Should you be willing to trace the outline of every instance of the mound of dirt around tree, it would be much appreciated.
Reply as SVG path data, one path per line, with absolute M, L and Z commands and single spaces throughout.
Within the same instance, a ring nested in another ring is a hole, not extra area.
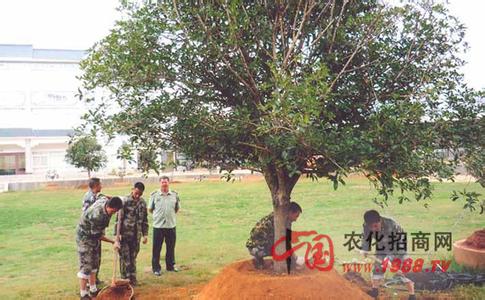
M 137 286 L 135 294 L 133 299 L 140 300 L 189 300 L 193 299 L 199 293 L 204 286 L 200 284 L 190 284 L 184 286 L 165 288 L 158 285 L 154 286 L 143 286 L 141 287 Z
M 131 299 L 133 292 L 132 288 L 128 285 L 119 285 L 121 286 L 112 287 L 108 287 L 100 292 L 96 298 L 98 300 L 127 300 Z
M 483 230 L 478 230 L 474 232 L 471 236 L 466 239 L 465 244 L 470 247 L 477 249 L 485 249 L 485 229 L 481 229 Z
M 271 273 L 271 267 L 265 268 L 265 270 L 256 270 L 251 261 L 240 261 L 232 264 L 226 267 L 212 280 L 202 289 L 195 299 L 202 300 L 231 299 L 372 299 L 366 294 L 359 287 L 346 280 L 334 270 L 326 272 L 305 270 L 289 275 L 276 275 Z

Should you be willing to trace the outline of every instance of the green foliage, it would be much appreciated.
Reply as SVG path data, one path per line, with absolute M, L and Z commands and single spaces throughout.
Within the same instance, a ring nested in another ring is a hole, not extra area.
M 146 173 L 150 170 L 155 170 L 158 174 L 160 169 L 164 168 L 162 165 L 156 152 L 152 150 L 148 149 L 143 149 L 139 152 L 138 156 L 139 162 L 138 164 L 142 171 Z
M 106 165 L 107 159 L 106 155 L 101 145 L 98 144 L 96 138 L 89 136 L 75 136 L 70 140 L 68 150 L 67 148 L 65 158 L 67 162 L 73 165 L 78 168 L 85 168 L 88 172 L 88 176 L 90 176 L 91 171 L 96 171 L 102 168 Z
M 109 135 L 128 135 L 133 146 L 155 154 L 162 149 L 172 149 L 183 152 L 191 160 L 208 162 L 229 171 L 240 166 L 263 172 L 276 204 L 289 201 L 289 194 L 301 175 L 329 178 L 336 189 L 349 172 L 363 172 L 380 192 L 376 201 L 385 204 L 394 191 L 411 191 L 417 200 L 430 199 L 431 189 L 427 178 L 452 179 L 455 168 L 462 161 L 476 170 L 483 170 L 483 160 L 472 159 L 484 149 L 483 94 L 467 88 L 459 71 L 465 62 L 458 55 L 466 49 L 463 24 L 451 16 L 444 5 L 430 1 L 404 1 L 398 5 L 384 4 L 379 1 L 223 1 L 193 2 L 160 0 L 157 5 L 130 5 L 130 1 L 122 2 L 126 17 L 117 23 L 109 35 L 93 46 L 87 59 L 80 64 L 83 68 L 81 98 L 99 104 L 86 115 L 86 121 Z M 97 88 L 109 91 L 109 98 L 95 99 L 89 93 Z M 460 153 L 454 160 L 443 157 L 442 150 Z M 147 168 L 160 168 L 160 163 L 147 163 Z M 402 194 L 401 202 L 410 200 Z
M 485 187 L 485 150 L 483 147 L 477 149 L 476 148 L 474 152 L 468 152 L 468 154 L 465 159 L 466 163 L 467 169 L 477 180 L 481 185 L 483 187 Z
M 126 160 L 132 162 L 133 162 L 133 150 L 130 144 L 124 142 L 119 148 L 117 152 L 117 158 L 121 160 Z
M 452 201 L 455 201 L 461 198 L 464 198 L 465 202 L 463 208 L 472 211 L 476 210 L 475 205 L 479 204 L 480 208 L 480 214 L 483 214 L 485 209 L 485 204 L 483 200 L 480 204 L 478 198 L 483 195 L 474 191 L 470 192 L 465 189 L 464 190 L 459 192 L 455 191 L 453 191 L 453 193 L 451 197 L 450 197 Z

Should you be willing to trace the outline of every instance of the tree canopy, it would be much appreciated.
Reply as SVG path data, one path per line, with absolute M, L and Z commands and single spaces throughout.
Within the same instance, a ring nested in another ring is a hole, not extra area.
M 307 0 L 285 1 L 160 1 L 155 4 L 138 5 L 124 0 L 125 18 L 117 22 L 109 35 L 94 45 L 83 64 L 81 98 L 99 104 L 85 116 L 88 123 L 110 135 L 128 135 L 135 149 L 150 153 L 169 148 L 182 152 L 194 161 L 206 161 L 228 170 L 247 168 L 262 172 L 271 191 L 275 211 L 285 211 L 294 185 L 302 175 L 329 178 L 336 188 L 350 172 L 364 173 L 380 192 L 375 201 L 383 204 L 395 190 L 412 192 L 417 201 L 431 196 L 430 177 L 452 179 L 457 165 L 463 162 L 483 178 L 484 144 L 483 93 L 467 88 L 460 70 L 464 63 L 460 56 L 467 46 L 464 40 L 464 27 L 442 4 L 431 1 L 405 1 L 396 5 L 379 1 L 327 1 Z M 108 95 L 98 100 L 89 92 L 96 89 L 108 90 Z M 409 192 L 398 195 L 399 202 L 409 200 Z M 282 236 L 282 223 L 278 220 L 276 237 Z M 473 208 L 477 197 L 467 203 Z M 285 219 L 283 212 L 276 218 Z

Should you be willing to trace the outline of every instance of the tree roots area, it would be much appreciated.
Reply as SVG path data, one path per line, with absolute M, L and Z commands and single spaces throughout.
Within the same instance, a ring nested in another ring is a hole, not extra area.
M 264 270 L 256 270 L 253 266 L 252 262 L 248 260 L 233 263 L 225 267 L 208 283 L 204 285 L 192 285 L 171 288 L 143 287 L 136 288 L 134 299 L 190 299 L 205 300 L 228 299 L 343 299 L 347 300 L 356 299 L 373 299 L 365 293 L 371 289 L 370 283 L 362 277 L 360 273 L 347 273 L 343 276 L 334 270 L 326 272 L 310 270 L 297 271 L 289 275 L 285 274 L 279 275 L 272 273 L 272 262 L 267 260 Z M 379 299 L 407 299 L 408 295 L 404 292 L 397 293 L 381 288 Z M 430 293 L 418 295 L 418 299 L 452 299 L 450 294 L 442 293 Z

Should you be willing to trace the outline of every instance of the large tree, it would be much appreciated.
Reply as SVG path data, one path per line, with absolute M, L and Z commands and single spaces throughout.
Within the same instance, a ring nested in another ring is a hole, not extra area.
M 430 176 L 451 180 L 456 163 L 483 154 L 483 102 L 479 102 L 480 94 L 467 88 L 459 71 L 464 62 L 458 55 L 465 49 L 464 26 L 451 16 L 443 5 L 427 1 L 404 2 L 396 6 L 378 1 L 322 1 L 314 0 L 280 1 L 176 1 L 162 0 L 155 4 L 138 5 L 129 1 L 122 1 L 125 17 L 117 23 L 108 36 L 94 45 L 82 65 L 83 70 L 81 96 L 85 101 L 99 103 L 85 116 L 88 123 L 112 136 L 120 134 L 130 136 L 132 147 L 153 153 L 169 148 L 184 152 L 191 160 L 209 162 L 230 171 L 236 168 L 248 168 L 262 173 L 270 190 L 275 214 L 275 240 L 284 235 L 287 210 L 293 188 L 302 175 L 329 178 L 336 188 L 349 172 L 361 172 L 374 183 L 380 194 L 376 201 L 383 202 L 397 189 L 400 203 L 412 195 L 418 200 L 429 198 L 431 194 Z M 97 99 L 89 92 L 98 88 L 108 91 L 102 99 Z M 284 271 L 284 263 L 276 263 L 275 271 Z M 455 154 L 449 159 L 440 149 Z

